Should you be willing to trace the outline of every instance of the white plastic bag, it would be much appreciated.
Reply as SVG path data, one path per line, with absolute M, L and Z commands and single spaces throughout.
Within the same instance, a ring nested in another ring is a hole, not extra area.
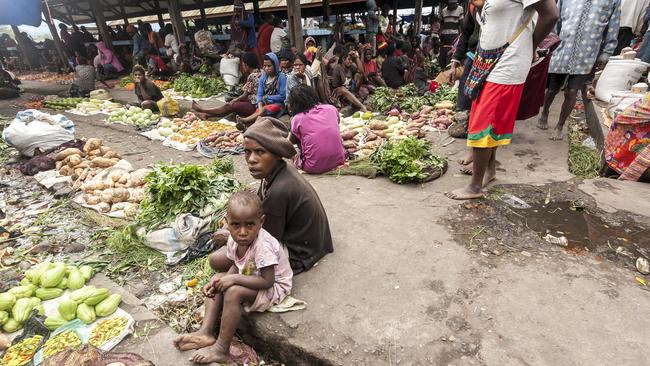
M 57 125 L 53 125 L 36 120 L 26 123 L 18 119 L 14 119 L 9 126 L 3 131 L 2 136 L 3 140 L 8 144 L 14 147 L 23 155 L 27 157 L 33 157 L 35 148 L 39 148 L 45 150 L 56 147 L 64 143 L 75 139 L 74 129 L 70 130 Z
M 147 233 L 143 227 L 138 230 L 138 235 L 145 237 L 145 245 L 161 252 L 166 255 L 168 263 L 173 263 L 178 254 L 182 253 L 190 247 L 200 236 L 208 231 L 210 227 L 211 219 L 203 219 L 187 214 L 179 214 L 172 226 Z
M 226 85 L 230 87 L 237 85 L 241 76 L 240 69 L 239 70 L 240 63 L 240 59 L 236 57 L 232 58 L 223 58 L 220 62 L 220 73 Z
M 598 80 L 595 91 L 596 98 L 605 102 L 610 102 L 613 93 L 625 91 L 629 91 L 633 85 L 637 83 L 650 66 L 650 64 L 644 62 L 638 59 L 632 60 L 625 60 L 612 58 L 607 64 Z

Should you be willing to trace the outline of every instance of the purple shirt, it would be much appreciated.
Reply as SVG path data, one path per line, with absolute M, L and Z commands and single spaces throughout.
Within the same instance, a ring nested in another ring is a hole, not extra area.
M 328 105 L 320 104 L 305 113 L 300 113 L 293 117 L 291 132 L 300 140 L 301 148 L 300 160 L 301 164 L 300 168 L 306 172 L 315 174 L 327 172 L 341 165 L 345 162 L 345 152 L 339 130 L 339 116 L 338 111 L 333 105 Z

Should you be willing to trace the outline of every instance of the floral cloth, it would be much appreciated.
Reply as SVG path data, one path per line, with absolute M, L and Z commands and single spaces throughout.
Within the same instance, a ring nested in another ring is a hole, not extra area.
M 620 0 L 559 0 L 560 18 L 557 23 L 555 33 L 559 35 L 562 41 L 552 58 L 549 72 L 558 74 L 585 75 L 590 73 L 596 61 L 607 61 L 616 49 L 620 20 Z
M 647 94 L 644 98 L 636 102 L 616 117 L 611 126 L 605 142 L 605 147 L 604 152 L 605 160 L 609 167 L 621 175 L 620 179 L 637 180 L 640 175 L 650 166 L 650 94 Z
M 244 92 L 248 93 L 248 98 L 252 104 L 256 104 L 257 100 L 257 93 L 259 81 L 261 74 L 260 70 L 256 69 L 249 74 L 245 83 L 242 88 Z

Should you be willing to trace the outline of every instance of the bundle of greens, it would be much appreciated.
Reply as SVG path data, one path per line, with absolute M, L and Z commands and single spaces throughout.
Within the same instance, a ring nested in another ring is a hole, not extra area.
M 431 142 L 413 137 L 408 138 L 395 142 L 384 142 L 381 146 L 376 149 L 370 157 L 370 161 L 385 175 L 392 181 L 399 184 L 412 183 L 420 183 L 432 180 L 441 176 L 446 169 L 447 165 L 446 159 L 436 156 L 431 153 Z
M 133 78 L 129 75 L 128 76 L 122 77 L 120 80 L 119 86 L 121 87 L 125 87 L 128 84 L 134 83 L 135 82 Z
M 220 78 L 213 78 L 202 76 L 193 76 L 185 74 L 182 74 L 174 80 L 172 87 L 175 91 L 196 98 L 203 98 L 221 94 L 227 91 L 228 89 L 224 81 Z
M 371 101 L 373 110 L 381 112 L 387 111 L 393 108 L 397 108 L 402 111 L 410 113 L 418 112 L 425 106 L 433 106 L 442 101 L 450 101 L 455 103 L 457 94 L 457 90 L 449 85 L 441 84 L 436 92 L 432 94 L 428 92 L 423 95 L 419 95 L 417 89 L 414 84 L 408 84 L 396 90 L 386 87 L 380 87 L 375 90 L 371 97 Z
M 145 178 L 147 190 L 146 198 L 142 201 L 136 223 L 150 230 L 171 222 L 181 213 L 188 213 L 201 217 L 205 217 L 222 212 L 225 208 L 230 195 L 241 188 L 239 182 L 234 178 L 224 174 L 233 172 L 233 164 L 231 159 L 217 159 L 213 164 L 206 166 L 182 163 L 170 165 L 159 163 L 155 165 L 152 171 Z

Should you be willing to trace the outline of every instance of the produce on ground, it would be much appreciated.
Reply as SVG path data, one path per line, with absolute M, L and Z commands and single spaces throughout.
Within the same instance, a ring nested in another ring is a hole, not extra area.
M 119 86 L 121 87 L 125 87 L 129 84 L 134 84 L 135 82 L 131 75 L 129 75 L 122 77 L 120 80 Z
M 111 114 L 121 111 L 125 110 L 124 106 L 119 103 L 113 102 L 107 100 L 93 99 L 88 99 L 90 100 L 85 100 L 77 104 L 74 110 L 83 113 L 90 114 L 100 112 L 100 113 Z
M 444 106 L 452 106 L 447 109 L 453 109 L 457 96 L 457 89 L 443 83 L 434 94 L 428 93 L 422 96 L 418 95 L 417 88 L 412 84 L 408 84 L 396 90 L 386 87 L 378 87 L 371 96 L 372 109 L 376 111 L 384 112 L 394 108 L 398 108 L 408 113 L 413 113 L 418 111 L 425 106 L 434 106 L 439 103 L 445 102 Z
M 223 131 L 211 134 L 202 141 L 208 146 L 221 149 L 231 149 L 239 145 L 243 144 L 243 134 L 237 130 L 232 131 Z
M 32 314 L 35 308 L 43 316 L 45 312 L 40 302 L 60 297 L 66 289 L 74 290 L 82 287 L 92 277 L 93 269 L 88 266 L 78 267 L 61 262 L 44 262 L 25 271 L 19 286 L 12 287 L 7 292 L 0 294 L 0 319 L 3 324 L 3 332 L 10 333 L 19 330 Z
M 81 341 L 75 332 L 71 331 L 67 331 L 59 334 L 53 337 L 46 341 L 43 347 L 43 357 L 48 358 L 57 354 L 69 348 L 75 348 L 81 345 Z
M 84 194 L 82 198 L 87 205 L 97 205 L 100 212 L 105 213 L 117 211 L 124 211 L 126 217 L 135 217 L 139 204 L 144 199 L 145 193 L 144 185 L 145 183 L 144 178 L 148 172 L 147 168 L 129 172 L 119 169 L 114 169 L 103 179 L 99 180 L 101 176 L 98 177 L 81 185 Z
M 21 366 L 29 363 L 38 349 L 41 341 L 44 338 L 40 335 L 36 335 L 24 339 L 20 342 L 10 347 L 5 353 L 2 359 L 2 365 L 7 366 Z
M 153 170 L 145 177 L 146 187 L 146 198 L 141 202 L 140 211 L 136 219 L 136 224 L 153 230 L 163 224 L 171 223 L 179 213 L 189 213 L 202 218 L 218 212 L 223 211 L 231 194 L 239 190 L 241 186 L 235 178 L 226 175 L 223 173 L 232 173 L 234 168 L 231 159 L 217 159 L 210 165 L 206 166 L 183 163 L 170 165 L 161 163 L 154 165 Z
M 128 323 L 128 319 L 123 316 L 119 316 L 103 320 L 99 322 L 91 332 L 89 343 L 93 346 L 98 347 L 98 348 L 105 344 L 110 339 L 114 338 L 123 332 L 126 327 Z
M 182 74 L 174 80 L 172 87 L 175 91 L 181 93 L 186 96 L 190 96 L 194 98 L 204 98 L 221 94 L 227 91 L 228 89 L 225 83 L 221 78 L 217 78 L 200 76 L 193 76 L 185 74 Z
M 400 141 L 390 142 L 385 142 L 370 156 L 370 160 L 384 174 L 392 181 L 400 184 L 411 183 L 415 182 L 419 183 L 434 179 L 442 175 L 446 167 L 446 160 L 432 154 L 430 150 L 431 146 L 431 142 L 413 137 L 408 137 Z
M 234 124 L 229 122 L 225 123 L 217 121 L 216 122 L 210 121 L 196 120 L 186 127 L 170 134 L 167 138 L 172 141 L 179 142 L 188 145 L 195 145 L 201 140 L 211 135 L 221 132 L 232 132 L 237 130 Z M 166 133 L 168 131 L 162 131 Z
M 120 156 L 108 147 L 102 146 L 102 140 L 95 138 L 89 138 L 85 144 L 82 151 L 75 148 L 67 148 L 58 153 L 55 157 L 56 164 L 55 166 L 61 176 L 70 176 L 74 182 L 72 187 L 79 188 L 86 181 L 88 181 L 101 171 L 114 165 L 120 160 Z
M 47 82 L 61 84 L 68 84 L 72 82 L 74 78 L 74 73 L 64 74 L 53 72 L 46 71 L 46 72 L 22 74 L 17 77 L 21 80 L 25 80 Z
M 57 110 L 64 110 L 73 109 L 80 103 L 89 99 L 83 98 L 74 98 L 65 98 L 45 99 L 43 103 L 44 107 Z
M 160 90 L 166 90 L 171 88 L 172 87 L 172 83 L 168 81 L 155 79 L 157 80 L 153 80 L 153 83 L 157 86 L 158 86 Z
M 158 114 L 154 114 L 151 110 L 138 107 L 132 106 L 127 109 L 123 109 L 117 110 L 109 115 L 106 122 L 113 123 L 120 123 L 143 128 L 143 127 L 147 127 L 159 120 L 160 116 Z

